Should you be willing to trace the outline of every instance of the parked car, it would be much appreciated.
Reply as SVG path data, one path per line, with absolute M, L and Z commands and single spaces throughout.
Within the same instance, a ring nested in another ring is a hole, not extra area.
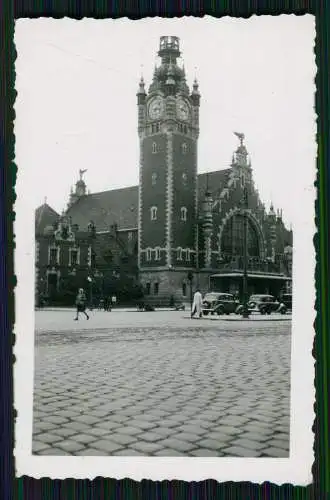
M 259 312 L 261 314 L 270 314 L 273 312 L 280 312 L 284 315 L 287 309 L 284 306 L 280 311 L 280 302 L 273 297 L 275 296 L 263 294 L 259 294 L 257 295 L 251 295 L 247 305 L 249 313 Z M 237 309 L 236 313 L 240 314 L 243 309 L 242 303 Z
M 280 296 L 280 301 L 281 305 L 280 307 L 281 311 L 284 307 L 285 308 L 285 312 L 288 311 L 292 311 L 292 294 L 286 293 L 288 294 L 282 294 L 281 298 Z
M 225 314 L 229 314 L 235 312 L 237 307 L 239 303 L 232 294 L 225 293 L 209 292 L 204 296 L 202 306 L 202 311 L 204 315 L 212 314 L 216 314 L 220 315 Z

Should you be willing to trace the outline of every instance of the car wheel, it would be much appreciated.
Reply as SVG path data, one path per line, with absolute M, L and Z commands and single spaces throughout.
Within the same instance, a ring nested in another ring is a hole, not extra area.
M 266 310 L 263 308 L 261 309 L 260 310 L 260 314 L 265 315 L 266 314 Z
M 203 311 L 203 313 L 206 317 L 209 313 L 209 311 Z
M 286 314 L 287 310 L 285 307 L 283 307 L 280 312 L 282 313 L 280 314 L 284 314 L 282 315 Z
M 218 315 L 223 315 L 224 311 L 221 307 L 220 309 L 217 310 L 217 315 L 220 316 Z

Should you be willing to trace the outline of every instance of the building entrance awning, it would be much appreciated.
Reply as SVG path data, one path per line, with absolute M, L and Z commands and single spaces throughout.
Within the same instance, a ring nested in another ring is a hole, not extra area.
M 255 273 L 248 273 L 247 277 L 249 278 L 258 279 L 277 280 L 286 281 L 292 281 L 292 278 L 287 276 L 280 275 L 276 275 L 264 273 L 257 274 Z M 243 273 L 222 273 L 218 274 L 214 274 L 209 277 L 213 278 L 228 278 L 230 277 L 243 278 Z

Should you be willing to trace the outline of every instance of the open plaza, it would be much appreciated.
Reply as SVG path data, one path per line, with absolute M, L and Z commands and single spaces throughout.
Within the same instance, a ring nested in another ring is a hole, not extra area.
M 140 455 L 157 456 L 224 457 L 289 457 L 291 319 L 289 315 L 273 314 L 267 317 L 256 314 L 245 320 L 238 316 L 209 316 L 198 319 L 190 319 L 190 311 L 157 310 L 152 312 L 116 309 L 111 312 L 91 311 L 89 322 L 83 317 L 73 322 L 75 311 L 69 309 L 36 311 L 34 404 L 32 453 L 39 455 L 131 456 Z

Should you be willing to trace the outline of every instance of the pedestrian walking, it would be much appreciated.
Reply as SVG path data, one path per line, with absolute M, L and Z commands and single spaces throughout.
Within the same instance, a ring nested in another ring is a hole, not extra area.
M 74 320 L 78 320 L 79 318 L 79 313 L 81 312 L 85 314 L 87 320 L 89 320 L 89 317 L 86 311 L 87 298 L 85 292 L 83 288 L 79 289 L 76 299 L 76 316 L 74 319 Z
M 200 318 L 202 317 L 202 295 L 199 289 L 197 289 L 195 293 L 193 298 L 193 302 L 191 314 L 191 318 L 193 318 L 196 313 L 197 315 L 197 317 Z

